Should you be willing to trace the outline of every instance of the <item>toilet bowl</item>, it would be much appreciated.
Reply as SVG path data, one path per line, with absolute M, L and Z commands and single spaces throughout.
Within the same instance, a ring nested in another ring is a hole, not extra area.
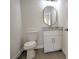
M 26 59 L 33 59 L 35 57 L 35 53 L 34 49 L 36 46 L 36 41 L 28 41 L 30 42 L 26 42 L 24 45 L 24 50 L 27 50 L 27 55 Z

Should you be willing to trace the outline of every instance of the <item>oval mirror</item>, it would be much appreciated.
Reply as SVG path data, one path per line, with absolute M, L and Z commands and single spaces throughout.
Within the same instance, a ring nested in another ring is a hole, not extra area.
M 51 26 L 55 24 L 56 24 L 57 20 L 57 13 L 55 8 L 51 6 L 46 6 L 48 7 L 45 7 L 43 11 L 44 23 L 50 26 Z

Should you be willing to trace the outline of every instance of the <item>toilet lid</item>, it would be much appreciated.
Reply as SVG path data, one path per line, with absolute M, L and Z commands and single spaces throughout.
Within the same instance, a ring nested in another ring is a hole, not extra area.
M 28 46 L 35 45 L 37 43 L 34 41 L 29 41 L 31 42 L 27 42 L 23 45 Z

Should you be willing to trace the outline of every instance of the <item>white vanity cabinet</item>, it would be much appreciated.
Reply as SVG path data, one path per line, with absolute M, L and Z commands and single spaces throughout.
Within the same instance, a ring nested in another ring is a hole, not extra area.
M 44 53 L 55 51 L 62 49 L 61 48 L 61 43 L 62 35 L 62 31 L 54 30 L 56 31 L 45 31 L 43 32 L 44 38 Z

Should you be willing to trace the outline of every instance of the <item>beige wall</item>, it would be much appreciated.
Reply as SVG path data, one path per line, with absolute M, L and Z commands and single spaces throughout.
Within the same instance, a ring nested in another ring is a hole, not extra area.
M 10 41 L 10 52 L 11 54 L 10 59 L 14 59 L 21 49 L 22 47 L 22 40 L 23 42 L 22 37 L 22 26 L 21 15 L 20 4 L 20 0 L 11 0 L 11 12 L 10 10 L 11 16 L 11 23 L 10 27 L 11 33 L 10 31 L 11 36 Z
M 63 50 L 66 56 L 66 59 L 68 59 L 68 32 L 64 31 L 63 34 Z
M 32 31 L 34 30 L 37 31 L 41 30 L 41 27 L 45 26 L 43 22 L 43 18 L 42 14 L 41 3 L 40 2 L 42 1 L 38 0 L 32 0 L 34 1 L 30 0 L 21 0 L 22 12 L 23 26 L 24 26 L 23 29 L 24 27 L 24 32 L 29 31 L 33 30 Z

